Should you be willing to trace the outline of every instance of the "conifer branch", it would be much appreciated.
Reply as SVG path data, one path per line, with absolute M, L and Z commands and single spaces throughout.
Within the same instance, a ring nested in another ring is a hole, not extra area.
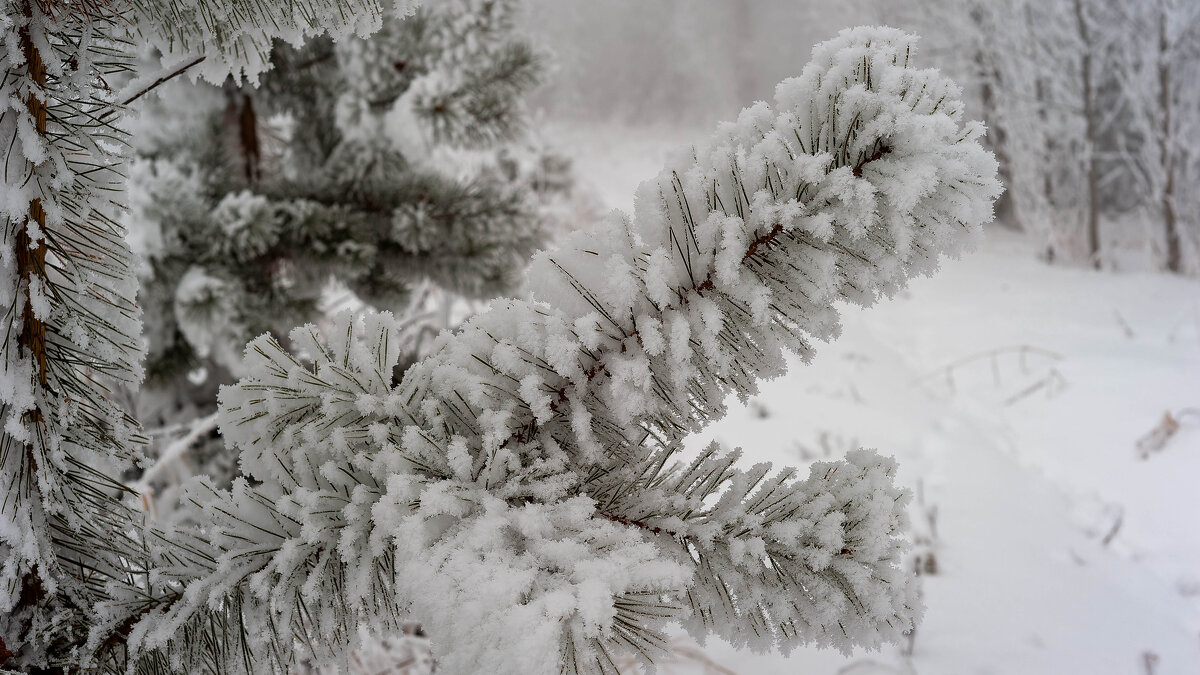
M 184 73 L 191 68 L 203 62 L 208 57 L 204 56 L 199 56 L 170 72 L 157 78 L 152 82 L 142 87 L 132 94 L 128 96 L 120 102 L 120 107 L 123 108 L 128 106 L 142 97 Z M 100 115 L 98 119 L 103 120 L 117 113 L 117 109 L 111 109 Z
M 33 295 L 45 277 L 46 237 L 46 220 L 40 196 L 30 200 L 28 215 L 20 224 L 15 238 L 17 277 L 24 285 L 26 297 L 21 312 L 21 328 L 18 339 L 20 355 L 33 359 L 37 384 L 44 390 L 48 387 L 48 364 L 46 348 L 46 327 L 42 318 L 36 315 L 33 304 Z M 46 84 L 46 66 L 30 35 L 29 27 L 20 28 L 20 44 L 29 78 L 35 87 L 27 94 L 26 107 L 33 120 L 36 133 L 43 138 L 46 133 L 47 109 L 43 91 Z M 20 595 L 14 611 L 19 612 L 30 611 L 44 600 L 44 585 L 39 575 L 44 572 L 31 568 L 22 578 Z M 24 413 L 24 423 L 31 430 L 24 454 L 31 474 L 36 475 L 39 470 L 35 441 L 43 436 L 43 415 L 40 406 L 35 405 Z M 13 654 L 0 639 L 0 667 L 4 667 Z M 24 13 L 27 20 L 34 14 L 29 0 L 24 4 Z M 31 221 L 38 235 L 37 241 L 33 241 L 30 236 Z
M 662 652 L 664 623 L 679 620 L 694 634 L 716 633 L 737 644 L 786 649 L 805 642 L 844 649 L 895 640 L 921 616 L 913 584 L 902 566 L 907 492 L 894 485 L 894 463 L 867 450 L 812 467 L 805 481 L 793 469 L 737 468 L 738 455 L 711 448 L 686 467 L 673 461 L 686 436 L 722 414 L 728 394 L 753 392 L 757 379 L 781 372 L 786 348 L 807 356 L 810 340 L 837 333 L 836 301 L 870 303 L 960 248 L 989 216 L 998 187 L 994 159 L 979 147 L 980 126 L 963 123 L 955 88 L 938 73 L 909 66 L 913 39 L 896 31 L 863 28 L 820 46 L 801 77 L 780 87 L 775 108 L 760 104 L 641 189 L 634 217 L 615 216 L 534 258 L 524 299 L 497 301 L 391 384 L 394 324 L 390 317 L 340 318 L 326 340 L 311 326 L 292 331 L 292 341 L 314 360 L 303 364 L 267 336 L 252 343 L 246 354 L 252 375 L 222 393 L 221 429 L 259 485 L 196 497 L 213 521 L 215 571 L 189 583 L 188 594 L 215 599 L 237 591 L 228 574 L 251 579 L 260 603 L 285 603 L 277 584 L 307 589 L 305 615 L 340 579 L 357 579 L 343 609 L 325 605 L 325 614 L 380 622 L 378 597 L 395 593 L 437 639 L 455 646 L 440 662 L 449 671 L 600 673 L 618 652 L 631 650 L 650 661 Z M 341 640 L 334 627 L 305 624 L 301 630 L 319 645 Z M 145 644 L 162 647 L 178 638 L 148 625 Z M 282 556 L 245 545 L 266 530 Z M 165 624 L 182 625 L 199 607 L 176 605 Z
M 16 246 L 16 256 L 19 277 L 26 285 L 26 300 L 22 314 L 22 329 L 19 341 L 22 351 L 35 360 L 38 383 L 44 388 L 48 385 L 46 346 L 46 328 L 43 320 L 35 315 L 33 306 L 34 280 L 44 279 L 46 254 L 45 235 L 46 220 L 40 196 L 30 200 L 28 216 L 17 233 Z M 27 26 L 20 30 L 22 49 L 30 79 L 36 88 L 27 95 L 26 104 L 37 134 L 42 137 L 46 136 L 47 106 L 42 91 L 46 84 L 46 68 L 39 51 L 34 45 Z M 29 234 L 30 220 L 36 225 L 37 241 L 32 240 Z M 26 1 L 24 11 L 27 19 L 32 17 L 31 3 Z M 40 422 L 41 414 L 36 409 L 30 413 Z

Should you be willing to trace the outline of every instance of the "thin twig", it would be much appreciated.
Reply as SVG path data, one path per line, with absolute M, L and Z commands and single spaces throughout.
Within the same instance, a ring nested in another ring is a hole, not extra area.
M 1101 540 L 1101 544 L 1106 547 L 1111 543 L 1123 525 L 1124 510 L 1122 507 L 1118 512 L 1110 529 Z
M 1113 312 L 1116 320 L 1123 330 L 1127 338 L 1131 339 L 1135 338 L 1135 332 L 1118 310 L 1114 309 Z
M 1064 358 L 1061 354 L 1045 349 L 1025 344 L 1020 344 L 992 349 L 964 356 L 916 379 L 917 383 L 948 373 L 970 363 L 987 359 L 994 359 L 1001 355 L 1009 353 L 1016 353 L 1024 364 L 1025 355 L 1032 354 L 1044 357 L 1053 361 L 1059 361 Z
M 131 489 L 140 494 L 146 494 L 152 491 L 151 484 L 165 469 L 169 465 L 182 456 L 201 438 L 216 429 L 218 424 L 218 415 L 215 413 L 194 422 L 188 434 L 168 445 L 159 457 L 157 462 L 147 470 L 137 482 L 131 486 Z
M 1038 380 L 1028 387 L 1012 395 L 1003 402 L 1004 407 L 1010 406 L 1031 395 L 1042 389 L 1046 389 L 1048 398 L 1053 396 L 1056 392 L 1053 385 L 1057 384 L 1064 388 L 1066 384 L 1066 380 L 1056 368 L 1052 368 L 1045 376 Z
M 201 56 L 167 74 L 160 77 L 120 103 L 120 107 L 127 106 L 156 88 L 182 74 L 189 69 L 205 60 L 207 56 Z M 98 117 L 101 121 L 115 113 L 115 108 L 107 111 Z
M 1168 410 L 1164 414 L 1156 426 L 1137 441 L 1137 448 L 1141 459 L 1148 459 L 1152 453 L 1161 450 L 1179 430 L 1183 419 L 1190 416 L 1200 417 L 1200 409 L 1186 408 L 1180 410 L 1173 414 Z

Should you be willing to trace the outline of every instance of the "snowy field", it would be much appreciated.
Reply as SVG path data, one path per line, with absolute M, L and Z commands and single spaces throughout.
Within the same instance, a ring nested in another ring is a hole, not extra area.
M 1071 674 L 1192 675 L 1200 672 L 1200 363 L 1200 283 L 1164 275 L 1099 273 L 1036 262 L 1031 245 L 1019 236 L 993 227 L 978 252 L 946 264 L 935 278 L 918 280 L 901 296 L 868 310 L 846 309 L 842 338 L 820 348 L 812 364 L 799 364 L 694 441 L 698 448 L 712 439 L 744 448 L 748 460 L 803 465 L 863 445 L 897 456 L 901 480 L 918 494 L 911 511 L 928 612 L 911 645 L 880 654 L 802 651 L 786 657 L 745 654 L 711 642 L 700 655 L 683 640 L 668 673 L 808 674 L 1031 675 Z M 580 182 L 608 207 L 629 208 L 634 186 L 655 173 L 670 146 L 703 136 L 687 129 L 554 128 L 549 137 L 576 159 Z

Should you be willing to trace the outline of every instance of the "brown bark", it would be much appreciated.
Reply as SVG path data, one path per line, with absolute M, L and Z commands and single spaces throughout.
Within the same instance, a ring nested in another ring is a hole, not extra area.
M 40 198 L 35 198 L 30 202 L 29 215 L 17 233 L 16 242 L 16 257 L 19 277 L 28 287 L 34 276 L 44 277 L 46 250 L 44 237 L 34 242 L 28 234 L 31 221 L 35 223 L 40 234 L 45 231 L 45 215 Z M 23 311 L 23 320 L 19 343 L 22 352 L 33 358 L 36 364 L 39 384 L 44 388 L 48 382 L 48 367 L 46 351 L 46 324 L 34 314 L 31 295 L 28 291 Z M 30 78 L 40 88 L 44 88 L 46 81 L 46 67 L 33 43 L 27 27 L 20 30 L 22 46 Z M 27 109 L 34 120 L 37 132 L 44 136 L 46 132 L 47 116 L 46 101 L 32 91 L 26 101 Z M 25 12 L 27 17 L 32 15 L 32 7 L 26 3 Z
M 35 241 L 30 237 L 29 228 L 35 225 L 40 235 L 45 229 L 46 215 L 40 198 L 33 198 L 30 203 L 28 215 L 17 231 L 15 239 L 17 269 L 19 278 L 26 286 L 26 300 L 22 309 L 21 329 L 18 338 L 19 353 L 34 360 L 38 383 L 43 388 L 48 388 L 48 363 L 46 347 L 46 326 L 43 320 L 35 316 L 31 295 L 31 283 L 34 277 L 44 278 L 46 247 L 44 236 Z M 37 93 L 46 86 L 46 67 L 33 41 L 28 26 L 18 31 L 29 77 L 37 87 L 28 94 L 25 104 L 39 134 L 45 136 L 47 127 L 47 105 L 44 96 Z M 32 570 L 23 577 L 17 609 L 39 605 L 45 596 L 44 586 L 37 570 Z M 36 407 L 26 413 L 25 422 L 31 426 L 39 426 L 44 422 L 41 410 Z M 26 455 L 32 474 L 39 470 L 33 444 L 26 445 Z M 7 645 L 0 644 L 0 666 L 5 666 L 14 654 Z M 27 2 L 24 8 L 25 17 L 33 17 L 33 6 Z M 37 672 L 62 672 L 57 669 Z
M 230 81 L 225 84 L 226 102 L 223 119 L 223 140 L 230 168 L 246 186 L 255 186 L 261 178 L 261 159 L 262 149 L 258 126 L 257 113 L 250 93 L 239 88 Z
M 233 94 L 236 98 L 229 103 L 226 118 L 232 129 L 239 167 L 243 179 L 247 185 L 255 185 L 260 178 L 261 150 L 257 124 L 257 117 L 251 96 L 246 92 Z

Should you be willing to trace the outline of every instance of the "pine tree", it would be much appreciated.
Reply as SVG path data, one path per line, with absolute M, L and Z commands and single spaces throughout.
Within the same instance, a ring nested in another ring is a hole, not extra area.
M 133 301 L 136 289 L 123 229 L 116 219 L 120 210 L 125 136 L 121 124 L 122 101 L 107 82 L 132 69 L 135 41 L 157 45 L 171 59 L 186 51 L 205 60 L 207 73 L 226 72 L 233 63 L 249 78 L 262 71 L 266 46 L 276 37 L 294 38 L 331 29 L 339 35 L 376 28 L 386 8 L 372 1 L 313 0 L 301 14 L 288 7 L 257 3 L 156 3 L 131 1 L 62 3 L 51 0 L 7 0 L 0 25 L 3 111 L 0 126 L 7 139 L 0 212 L 4 217 L 2 293 L 7 310 L 0 391 L 0 463 L 3 467 L 4 497 L 0 504 L 0 668 L 53 673 L 94 664 L 93 654 L 110 652 L 137 617 L 154 604 L 152 598 L 131 599 L 114 625 L 112 607 L 102 619 L 99 608 L 121 586 L 135 593 L 144 583 L 145 544 L 136 534 L 137 519 L 127 505 L 118 477 L 140 453 L 136 423 L 113 402 L 112 388 L 141 379 L 140 311 Z
M 677 621 L 699 638 L 714 633 L 738 645 L 786 650 L 808 643 L 845 650 L 898 640 L 921 616 L 915 585 L 903 568 L 906 491 L 893 484 L 894 462 L 866 449 L 811 467 L 808 479 L 765 465 L 737 468 L 739 454 L 711 447 L 689 462 L 680 462 L 681 440 L 723 413 L 728 394 L 751 395 L 759 379 L 783 372 L 785 350 L 811 355 L 811 340 L 837 336 L 837 300 L 868 304 L 903 287 L 907 277 L 934 271 L 940 254 L 956 254 L 989 218 L 999 189 L 994 158 L 980 147 L 981 125 L 963 122 L 958 89 L 938 72 L 913 67 L 914 38 L 894 29 L 859 28 L 817 47 L 802 75 L 778 86 L 775 107 L 760 102 L 641 187 L 633 216 L 616 215 L 535 257 L 521 298 L 493 302 L 393 383 L 399 326 L 388 314 L 340 318 L 326 334 L 310 324 L 290 333 L 302 360 L 267 334 L 247 346 L 245 379 L 222 392 L 221 431 L 239 450 L 244 475 L 225 491 L 203 481 L 192 485 L 187 499 L 202 529 L 156 533 L 153 564 L 171 601 L 133 627 L 125 645 L 146 664 L 284 671 L 302 655 L 318 662 L 343 660 L 357 629 L 394 631 L 404 619 L 419 619 L 430 633 L 443 673 L 613 673 L 615 654 L 631 651 L 651 662 L 665 649 L 663 627 Z
M 518 146 L 529 127 L 521 99 L 540 78 L 540 55 L 513 31 L 515 3 L 505 0 L 458 0 L 440 3 L 404 19 L 388 18 L 373 36 L 335 42 L 326 35 L 311 39 L 298 48 L 277 41 L 258 86 L 179 85 L 140 121 L 147 131 L 130 171 L 135 190 L 131 227 L 147 248 L 140 303 L 147 313 L 148 377 L 139 400 L 139 419 L 154 428 L 177 427 L 215 412 L 217 385 L 232 383 L 241 370 L 241 353 L 249 339 L 268 332 L 282 340 L 292 326 L 316 319 L 333 278 L 371 306 L 425 312 L 418 292 L 425 280 L 460 297 L 485 299 L 513 290 L 519 270 L 541 240 L 537 196 L 519 173 L 504 171 L 496 152 Z M 197 452 L 202 472 L 233 479 L 234 465 L 217 437 Z M 415 337 L 422 326 L 415 316 L 405 316 L 415 324 L 407 333 Z M 413 343 L 405 360 L 416 358 Z
M 291 333 L 303 361 L 266 334 L 246 348 L 246 378 L 222 393 L 222 432 L 239 448 L 244 473 L 227 491 L 199 481 L 187 499 L 194 525 L 140 527 L 114 478 L 137 447 L 133 423 L 111 402 L 110 382 L 137 380 L 137 314 L 127 251 L 119 224 L 120 100 L 106 89 L 104 75 L 129 66 L 131 31 L 172 55 L 204 56 L 203 74 L 219 82 L 232 70 L 253 81 L 267 68 L 271 39 L 374 31 L 385 9 L 376 4 L 149 3 L 6 4 L 4 120 L 11 142 L 3 201 L 9 318 L 5 346 L 3 465 L 9 488 L 0 511 L 1 665 L 26 670 L 75 668 L 117 672 L 286 672 L 301 657 L 337 662 L 358 629 L 393 628 L 414 617 L 429 626 L 446 672 L 613 672 L 612 654 L 629 649 L 651 661 L 662 648 L 666 622 L 760 647 L 876 645 L 899 637 L 920 616 L 913 585 L 902 569 L 905 491 L 892 484 L 893 462 L 866 450 L 813 467 L 806 481 L 761 465 L 744 470 L 714 446 L 690 463 L 676 462 L 682 438 L 722 412 L 727 393 L 751 394 L 758 379 L 782 372 L 784 349 L 810 354 L 809 340 L 837 334 L 836 300 L 868 303 L 935 267 L 940 253 L 956 253 L 987 218 L 998 191 L 995 160 L 977 143 L 983 127 L 963 122 L 958 89 L 936 72 L 912 67 L 914 38 L 892 29 L 854 29 L 819 47 L 801 76 L 778 87 L 775 108 L 758 103 L 641 188 L 633 217 L 617 215 L 534 259 L 522 299 L 495 302 L 393 383 L 399 325 L 387 314 L 342 318 L 325 336 L 309 325 Z

